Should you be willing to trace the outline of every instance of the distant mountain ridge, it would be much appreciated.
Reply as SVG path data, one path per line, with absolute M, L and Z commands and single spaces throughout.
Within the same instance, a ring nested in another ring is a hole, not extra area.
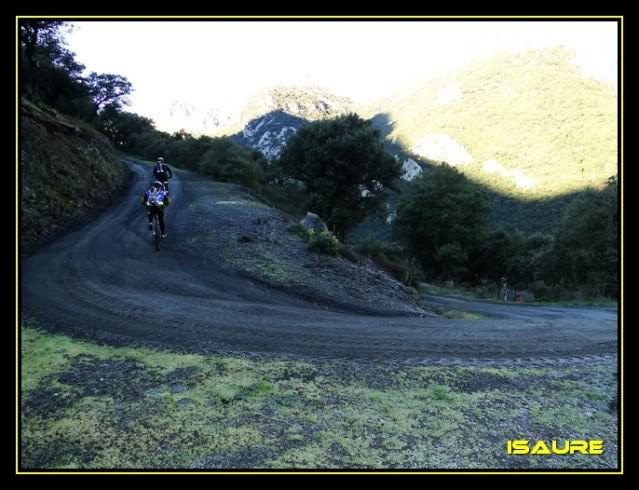
M 353 108 L 353 104 L 349 99 L 331 94 L 325 90 L 317 87 L 276 87 L 262 90 L 250 98 L 242 112 L 240 117 L 243 127 L 231 135 L 232 139 L 241 144 L 258 150 L 268 159 L 276 158 L 281 152 L 287 141 L 297 130 L 301 126 L 311 121 L 334 117 L 351 112 Z
M 298 128 L 308 122 L 304 119 L 288 114 L 280 110 L 276 110 L 258 117 L 249 122 L 242 130 L 242 131 L 231 136 L 231 139 L 244 146 L 247 146 L 259 150 L 268 160 L 273 159 L 278 157 L 290 137 L 295 134 Z
M 354 106 L 353 102 L 348 98 L 335 95 L 322 88 L 314 86 L 303 87 L 281 86 L 261 90 L 250 98 L 241 113 L 240 118 L 241 123 L 245 124 L 267 113 L 278 111 L 309 121 L 334 117 L 351 112 Z
M 161 126 L 164 131 L 173 132 L 184 130 L 196 136 L 203 135 L 210 135 L 218 133 L 228 126 L 237 123 L 237 115 L 232 114 L 217 107 L 198 105 L 183 99 L 175 99 L 170 104 L 167 113 L 161 116 Z

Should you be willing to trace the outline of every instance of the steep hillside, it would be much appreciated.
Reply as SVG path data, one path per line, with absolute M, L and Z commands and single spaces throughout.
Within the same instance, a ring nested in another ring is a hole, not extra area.
M 22 237 L 22 253 L 30 253 L 37 246 L 55 237 L 73 225 L 81 221 L 107 204 L 113 197 L 115 192 L 125 184 L 127 173 L 107 139 L 86 125 L 71 120 L 49 109 L 41 109 L 23 99 L 21 106 L 20 124 L 21 229 Z
M 469 66 L 452 74 L 420 84 L 382 99 L 372 106 L 359 108 L 366 117 L 381 116 L 387 121 L 388 137 L 414 156 L 430 161 L 445 161 L 458 167 L 475 180 L 502 194 L 528 199 L 546 198 L 570 193 L 605 182 L 608 177 L 617 173 L 617 97 L 611 88 L 600 82 L 583 78 L 571 52 L 561 47 L 551 50 L 531 51 L 518 54 L 504 54 Z
M 267 113 L 252 120 L 243 128 L 241 132 L 234 135 L 231 138 L 238 143 L 258 150 L 268 159 L 277 158 L 285 145 L 287 140 L 295 133 L 300 126 L 308 122 L 304 119 L 291 115 L 279 110 Z

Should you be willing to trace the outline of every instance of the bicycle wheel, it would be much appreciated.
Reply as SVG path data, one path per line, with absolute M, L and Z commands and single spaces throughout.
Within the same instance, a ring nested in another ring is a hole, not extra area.
M 156 212 L 154 215 L 154 235 L 156 251 L 160 250 L 159 246 L 160 238 L 160 231 L 159 220 Z

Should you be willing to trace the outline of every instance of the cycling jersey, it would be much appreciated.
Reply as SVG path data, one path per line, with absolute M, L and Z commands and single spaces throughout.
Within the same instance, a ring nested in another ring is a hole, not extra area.
M 145 202 L 147 206 L 160 206 L 164 205 L 167 195 L 165 191 L 156 189 L 157 188 L 152 188 L 145 192 Z
M 154 174 L 157 180 L 164 182 L 171 178 L 172 178 L 172 172 L 166 163 L 162 163 L 160 164 L 156 164 L 154 168 Z

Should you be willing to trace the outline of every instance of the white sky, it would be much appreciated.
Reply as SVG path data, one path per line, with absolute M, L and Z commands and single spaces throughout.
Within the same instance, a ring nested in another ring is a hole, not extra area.
M 283 22 L 265 21 L 254 22 L 204 21 L 189 22 L 124 21 L 76 22 L 77 29 L 66 37 L 69 47 L 90 71 L 119 74 L 128 78 L 134 85 L 131 110 L 155 119 L 176 99 L 236 112 L 247 98 L 262 87 L 277 84 L 314 84 L 359 101 L 382 95 L 417 77 L 436 76 L 474 60 L 489 56 L 500 50 L 518 51 L 524 49 L 563 45 L 577 51 L 579 62 L 587 74 L 616 84 L 617 60 L 617 24 L 613 22 L 562 22 L 538 21 L 498 22 L 468 21 L 352 22 L 308 21 Z

